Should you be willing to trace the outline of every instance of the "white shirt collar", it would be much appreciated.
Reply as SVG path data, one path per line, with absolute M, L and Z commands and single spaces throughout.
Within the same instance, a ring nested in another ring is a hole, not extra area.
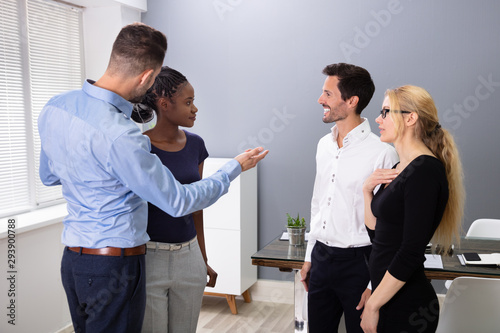
M 366 118 L 362 117 L 362 123 L 357 126 L 349 132 L 343 140 L 343 146 L 345 147 L 352 143 L 363 141 L 371 132 L 371 128 L 369 122 Z M 335 143 L 338 137 L 338 129 L 337 125 L 334 125 L 331 130 L 332 132 L 332 138 Z

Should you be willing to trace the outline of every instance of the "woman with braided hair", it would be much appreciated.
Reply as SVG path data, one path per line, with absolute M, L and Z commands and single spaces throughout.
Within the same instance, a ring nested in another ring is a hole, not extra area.
M 203 227 L 203 212 L 199 211 L 187 216 L 174 218 L 149 202 L 148 209 L 148 224 L 147 231 L 151 239 L 147 244 L 146 265 L 146 310 L 142 332 L 195 332 L 205 286 L 215 286 L 217 274 L 208 264 L 205 249 Z M 173 174 L 177 180 L 183 184 L 189 184 L 202 178 L 203 164 L 208 155 L 203 139 L 197 135 L 181 129 L 178 127 L 193 127 L 198 109 L 194 104 L 194 89 L 185 76 L 173 69 L 165 66 L 161 70 L 152 87 L 148 90 L 141 103 L 135 105 L 132 117 L 136 122 L 144 123 L 152 119 L 155 113 L 157 118 L 156 126 L 144 133 L 151 140 L 151 150 Z M 207 284 L 207 273 L 210 279 Z
M 365 223 L 373 245 L 369 263 L 369 268 L 373 291 L 364 308 L 361 325 L 365 332 L 435 332 L 438 323 L 439 305 L 434 289 L 424 274 L 424 253 L 429 240 L 447 250 L 454 238 L 458 239 L 463 211 L 464 194 L 461 165 L 457 148 L 450 133 L 440 126 L 435 102 L 424 88 L 406 85 L 386 92 L 381 114 L 376 120 L 379 125 L 382 141 L 394 143 L 401 161 L 391 170 L 376 170 L 365 182 L 363 188 L 365 203 Z M 373 196 L 373 190 L 380 183 L 381 189 Z

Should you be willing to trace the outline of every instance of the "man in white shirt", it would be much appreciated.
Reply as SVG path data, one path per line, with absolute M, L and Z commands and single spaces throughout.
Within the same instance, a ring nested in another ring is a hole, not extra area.
M 363 182 L 375 170 L 381 168 L 391 168 L 399 160 L 394 147 L 380 141 L 379 137 L 372 133 L 367 119 L 359 116 L 370 101 L 375 89 L 374 84 L 368 71 L 360 67 L 343 63 L 328 65 L 323 72 L 327 77 L 323 86 L 323 92 L 318 101 L 324 108 L 323 123 L 336 123 L 331 132 L 318 142 L 316 160 L 317 168 L 311 207 L 310 233 L 304 264 L 301 271 L 301 278 L 308 293 L 308 310 L 309 332 L 337 332 L 342 313 L 344 314 L 347 333 L 363 332 L 360 326 L 360 318 L 365 301 L 371 292 L 368 288 L 369 278 L 367 263 L 371 249 L 371 245 L 364 223 L 364 203 L 362 191 Z

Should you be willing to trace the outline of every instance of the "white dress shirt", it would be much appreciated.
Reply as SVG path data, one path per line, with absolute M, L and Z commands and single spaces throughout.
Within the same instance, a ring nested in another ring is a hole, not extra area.
M 363 122 L 347 134 L 343 141 L 343 147 L 339 148 L 337 143 L 338 129 L 336 125 L 332 128 L 332 132 L 321 138 L 317 146 L 316 163 L 316 175 L 311 206 L 310 234 L 305 257 L 305 261 L 311 261 L 311 252 L 317 240 L 329 246 L 344 248 L 365 246 L 371 244 L 364 223 L 364 200 L 362 190 L 362 186 L 366 178 L 377 169 L 384 168 L 392 168 L 399 160 L 397 153 L 391 145 L 381 142 L 379 137 L 372 133 L 367 118 L 362 118 Z

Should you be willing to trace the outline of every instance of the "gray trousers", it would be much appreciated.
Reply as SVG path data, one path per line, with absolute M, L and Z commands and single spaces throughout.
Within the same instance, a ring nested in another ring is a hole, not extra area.
M 201 306 L 204 289 L 207 282 L 207 273 L 205 264 L 197 241 L 177 251 L 157 250 L 148 248 L 146 256 L 146 308 L 142 333 L 157 333 L 161 332 L 176 333 L 195 333 Z

